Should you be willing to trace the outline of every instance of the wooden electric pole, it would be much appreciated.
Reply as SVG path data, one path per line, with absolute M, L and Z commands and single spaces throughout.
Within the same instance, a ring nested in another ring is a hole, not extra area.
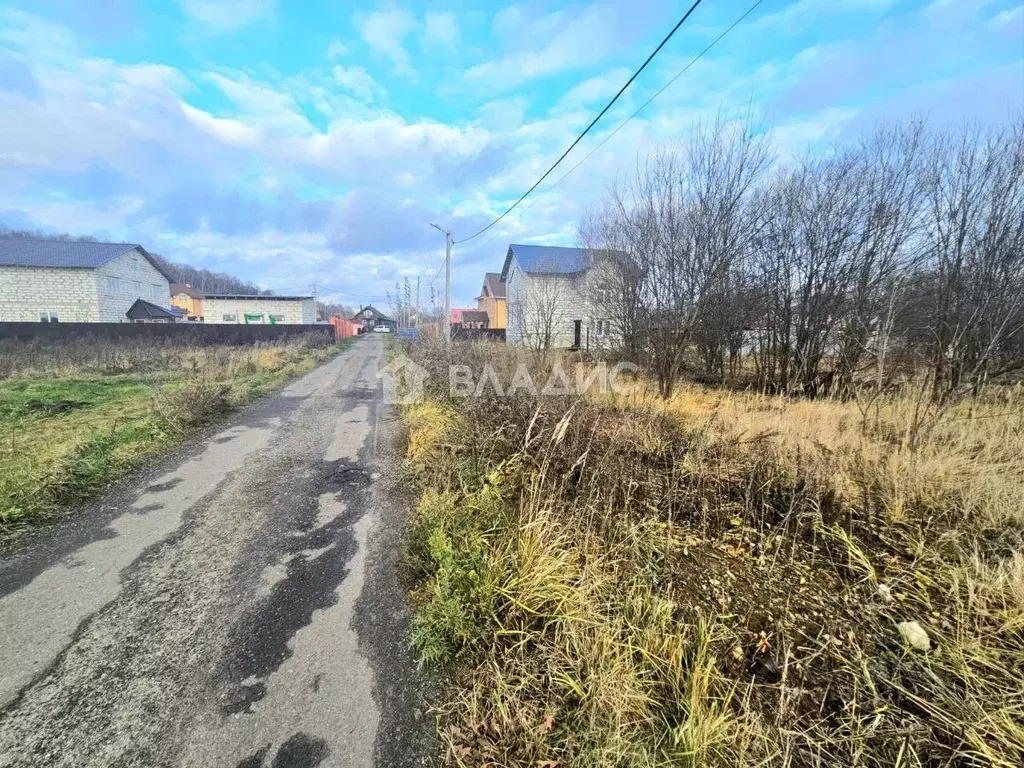
M 445 271 L 444 321 L 444 334 L 446 343 L 450 343 L 451 339 L 451 330 L 450 317 L 451 313 L 450 298 L 451 262 L 451 248 L 453 243 L 453 239 L 451 233 L 435 224 L 431 223 L 432 227 L 444 233 L 446 238 Z

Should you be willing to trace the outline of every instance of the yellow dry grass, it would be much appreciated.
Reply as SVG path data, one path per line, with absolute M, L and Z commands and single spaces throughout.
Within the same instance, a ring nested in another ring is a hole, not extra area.
M 452 428 L 458 422 L 454 413 L 431 401 L 424 402 L 410 406 L 404 414 L 409 436 L 406 457 L 411 466 L 426 469 L 432 457 L 436 456 L 446 431 Z
M 586 402 L 501 407 L 439 397 L 408 410 L 409 458 L 425 491 L 411 534 L 420 571 L 415 640 L 425 661 L 453 663 L 454 677 L 437 705 L 447 765 L 644 766 L 1021 765 L 1024 756 L 1024 392 L 1006 387 L 952 409 L 910 448 L 916 404 L 911 397 L 882 399 L 866 416 L 856 402 L 793 399 L 683 385 L 667 402 L 643 385 L 630 396 L 595 395 Z M 931 638 L 927 654 L 906 647 L 896 624 L 918 621 Z
M 782 458 L 792 461 L 812 460 L 832 474 L 838 489 L 850 493 L 859 485 L 852 480 L 870 474 L 884 486 L 884 495 L 894 519 L 912 501 L 945 506 L 952 498 L 958 507 L 991 525 L 1024 520 L 1024 389 L 1010 386 L 985 399 L 961 403 L 954 407 L 913 452 L 908 447 L 916 401 L 909 397 L 884 399 L 866 423 L 855 401 L 794 399 L 739 391 L 712 390 L 696 386 L 681 386 L 667 402 L 650 387 L 642 384 L 631 395 L 610 399 L 630 406 L 655 409 L 675 415 L 688 427 L 704 430 L 720 439 L 747 440 L 766 437 Z

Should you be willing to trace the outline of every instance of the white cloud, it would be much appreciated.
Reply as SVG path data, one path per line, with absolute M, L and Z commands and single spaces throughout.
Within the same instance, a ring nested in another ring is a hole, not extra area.
M 774 126 L 771 132 L 771 139 L 781 161 L 787 162 L 806 153 L 825 142 L 831 141 L 856 114 L 857 110 L 848 108 L 831 108 L 798 120 L 787 122 Z
M 897 0 L 797 0 L 779 10 L 756 19 L 751 23 L 750 28 L 763 30 L 772 29 L 778 31 L 791 33 L 820 23 L 824 16 L 834 17 L 844 14 L 881 14 L 887 12 L 896 4 Z
M 458 164 L 484 150 L 494 138 L 490 132 L 473 126 L 454 126 L 432 121 L 407 122 L 397 115 L 379 111 L 375 116 L 357 120 L 342 118 L 331 123 L 326 131 L 283 143 L 283 152 L 290 161 L 305 163 L 323 172 L 356 178 L 369 174 L 375 178 L 386 169 L 408 170 L 426 184 L 437 183 L 437 174 L 448 166 Z
M 992 18 L 992 24 L 997 27 L 1015 27 L 1019 32 L 1024 24 L 1024 5 L 1017 5 L 1019 6 L 1002 11 Z
M 612 52 L 620 50 L 624 43 L 624 37 L 617 28 L 626 10 L 610 5 L 589 6 L 575 17 L 569 18 L 563 11 L 528 20 L 519 8 L 505 9 L 494 18 L 495 33 L 504 39 L 512 50 L 499 59 L 491 60 L 472 67 L 463 74 L 465 85 L 471 89 L 503 90 L 517 87 L 534 80 L 565 71 L 582 69 L 602 60 Z M 521 48 L 522 42 L 543 41 L 539 48 Z
M 415 28 L 415 20 L 410 11 L 393 7 L 388 9 L 372 13 L 362 18 L 357 24 L 363 41 L 372 49 L 388 58 L 399 73 L 411 73 L 410 56 L 404 46 L 404 38 Z
M 333 40 L 329 45 L 327 49 L 327 56 L 329 60 L 334 60 L 348 54 L 349 50 L 345 44 L 339 40 Z
M 78 41 L 67 28 L 37 16 L 15 9 L 0 7 L 0 40 L 31 53 L 35 61 L 49 61 L 63 54 L 78 52 Z
M 153 64 L 140 64 L 120 67 L 119 72 L 122 79 L 127 84 L 144 89 L 153 90 L 167 89 L 172 90 L 182 90 L 188 87 L 188 81 L 182 73 L 172 67 Z
M 241 147 L 254 147 L 262 136 L 260 130 L 241 121 L 232 119 L 215 117 L 207 112 L 196 108 L 186 103 L 182 103 L 181 108 L 186 118 L 194 125 L 215 138 L 225 143 Z
M 233 31 L 256 21 L 271 17 L 274 10 L 274 0 L 179 0 L 183 12 L 204 31 L 217 33 Z
M 432 51 L 437 46 L 454 46 L 459 36 L 459 27 L 454 14 L 445 12 L 427 12 L 424 18 L 425 25 L 424 40 L 425 45 L 430 46 Z
M 282 276 L 290 279 L 292 286 L 297 278 L 306 276 L 305 271 L 318 264 L 337 260 L 337 256 L 331 251 L 325 233 L 319 232 L 301 233 L 284 233 L 271 227 L 254 234 L 238 235 L 225 235 L 202 227 L 192 233 L 173 235 L 174 243 L 199 257 L 200 262 L 206 260 L 222 262 L 230 258 L 271 267 L 278 266 L 282 267 Z M 272 276 L 268 282 L 275 282 Z
M 230 73 L 230 76 L 216 72 L 207 72 L 204 77 L 217 86 L 233 103 L 251 123 L 283 133 L 303 135 L 314 131 L 313 127 L 302 112 L 292 95 L 281 91 L 267 84 L 253 81 L 249 76 L 243 73 Z
M 352 93 L 358 99 L 365 102 L 372 102 L 382 91 L 381 87 L 363 67 L 357 66 L 345 67 L 337 64 L 332 71 L 333 78 L 338 85 Z
M 560 104 L 566 107 L 573 106 L 588 105 L 596 101 L 607 101 L 616 93 L 629 78 L 632 73 L 629 69 L 623 67 L 612 70 L 584 81 L 574 87 L 561 99 Z

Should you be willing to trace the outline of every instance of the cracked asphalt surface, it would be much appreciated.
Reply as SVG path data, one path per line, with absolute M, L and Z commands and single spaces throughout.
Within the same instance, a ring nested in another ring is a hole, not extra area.
M 241 410 L 214 432 L 187 444 L 64 521 L 20 540 L 0 560 L 0 766 L 393 766 L 420 765 L 430 739 L 417 676 L 408 651 L 408 612 L 398 573 L 404 503 L 395 473 L 398 425 L 380 397 L 381 338 L 368 337 L 273 395 Z

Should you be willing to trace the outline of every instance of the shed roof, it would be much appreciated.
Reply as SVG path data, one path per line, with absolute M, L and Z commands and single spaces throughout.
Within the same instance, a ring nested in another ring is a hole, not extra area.
M 489 318 L 486 312 L 478 310 L 465 309 L 461 311 L 461 321 L 463 324 L 468 323 L 487 323 Z
M 180 316 L 170 310 L 142 299 L 138 299 L 133 304 L 126 312 L 126 316 L 130 319 L 175 319 Z
M 0 238 L 0 266 L 11 266 L 96 269 L 118 257 L 136 250 L 144 257 L 170 282 L 171 278 L 159 263 L 139 245 L 127 243 L 103 243 L 99 242 L 59 240 L 3 234 Z

